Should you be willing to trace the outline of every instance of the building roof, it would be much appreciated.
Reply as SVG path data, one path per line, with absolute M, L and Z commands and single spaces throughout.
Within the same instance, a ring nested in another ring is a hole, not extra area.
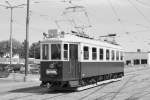
M 126 52 L 124 53 L 133 54 L 146 54 L 150 53 L 150 52 Z

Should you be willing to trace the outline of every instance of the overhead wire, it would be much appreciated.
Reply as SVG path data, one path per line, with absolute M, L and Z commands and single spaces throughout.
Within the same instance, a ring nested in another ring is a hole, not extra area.
M 107 0 L 110 5 L 111 8 L 113 12 L 117 19 L 117 21 L 121 22 L 121 20 L 117 13 L 117 12 L 114 7 L 111 1 L 112 0 Z
M 134 3 L 129 0 L 128 1 L 136 10 L 144 19 L 144 20 L 150 24 L 150 21 L 144 14 Z
M 124 30 L 126 35 L 130 34 L 131 33 L 145 32 L 150 31 L 149 27 L 150 29 L 150 27 L 140 24 L 134 24 L 148 29 L 143 30 L 131 31 L 130 32 L 125 30 L 126 29 L 123 24 L 122 20 L 119 16 L 116 10 L 111 1 L 112 0 L 106 0 L 109 2 L 109 6 L 110 5 L 113 12 L 116 17 L 117 21 L 119 21 L 119 22 L 122 26 L 122 27 Z M 147 17 L 139 10 L 138 9 L 136 6 L 136 10 L 138 10 L 138 11 L 143 17 L 147 19 Z M 119 35 L 118 37 L 120 37 Z M 128 0 L 128 1 L 129 1 L 130 0 Z
M 149 27 L 150 29 L 150 27 L 140 24 L 135 24 L 138 25 L 142 27 L 147 28 L 147 30 L 142 30 L 134 31 L 130 32 L 132 31 L 127 31 L 127 30 L 124 25 L 122 20 L 118 14 L 116 10 L 111 1 L 112 0 L 107 0 L 109 4 L 110 5 L 113 12 L 117 20 L 121 25 L 123 30 L 124 30 L 125 34 L 128 35 L 131 33 L 145 32 L 150 31 Z M 138 10 L 138 13 L 139 11 L 141 15 L 142 13 L 142 17 L 143 15 L 146 19 L 146 17 L 143 13 Z M 134 39 L 136 39 L 138 38 L 134 36 Z M 118 36 L 117 34 L 117 37 L 121 37 L 121 35 Z M 136 8 L 137 10 L 137 7 Z M 122 33 L 122 35 L 123 35 L 123 34 Z
M 150 4 L 149 4 L 142 2 L 144 1 L 136 0 L 137 2 L 144 6 L 149 7 L 150 7 Z M 147 43 L 147 45 L 150 45 L 150 43 L 147 41 L 143 41 Z M 150 27 L 146 26 L 143 27 L 147 28 L 150 28 Z
M 34 27 L 30 26 L 30 29 L 34 30 L 32 31 L 42 32 L 44 30 Z M 24 27 L 26 25 L 21 23 L 21 22 L 14 20 L 14 24 L 15 23 Z
M 138 26 L 148 29 L 150 29 L 150 26 L 148 26 L 141 24 L 135 24 Z
M 147 30 L 142 30 L 132 31 L 132 33 L 134 33 L 145 32 L 150 31 L 150 29 L 145 29 Z
M 150 21 L 145 15 L 134 3 L 129 0 L 128 1 L 135 9 L 144 19 L 144 20 L 150 24 Z M 147 28 L 147 30 L 142 30 L 131 32 L 134 33 L 145 32 L 150 31 L 149 27 L 150 28 L 149 26 L 142 25 L 140 24 L 136 24 L 136 25 L 141 26 Z M 144 3 L 139 1 L 140 0 L 136 0 L 137 2 L 145 5 Z
M 116 18 L 116 19 L 120 24 L 122 28 L 123 33 L 125 34 L 129 34 L 130 32 L 127 31 L 126 27 L 125 27 L 123 22 L 119 15 L 118 14 L 118 13 L 112 3 L 111 0 L 107 0 L 112 10 L 112 11 L 114 14 Z M 120 37 L 118 34 L 117 37 Z
M 75 15 L 78 15 L 76 16 L 71 16 L 72 20 L 71 18 L 72 21 L 71 26 L 73 26 L 73 27 L 76 31 L 80 32 L 81 31 L 79 30 L 84 31 L 85 28 L 88 28 L 92 26 L 90 23 L 90 20 L 86 10 L 85 7 L 73 4 L 72 1 L 74 0 L 64 0 L 64 2 L 70 2 L 68 3 L 72 6 L 67 7 L 63 13 L 62 16 L 64 16 L 65 15 L 68 20 L 70 20 L 69 15 L 69 13 L 75 14 L 73 13 L 80 13 Z M 84 14 L 84 16 L 85 16 L 87 21 L 86 22 L 88 23 L 84 23 L 82 19 L 80 18 L 82 17 L 78 18 L 79 16 L 79 14 Z M 82 22 L 83 25 L 81 25 Z M 77 25 L 78 23 L 79 25 Z M 80 24 L 79 23 L 80 21 Z M 86 25 L 87 24 L 89 25 Z
M 150 7 L 150 4 L 144 3 L 143 1 L 137 0 L 136 0 L 137 2 L 145 6 Z

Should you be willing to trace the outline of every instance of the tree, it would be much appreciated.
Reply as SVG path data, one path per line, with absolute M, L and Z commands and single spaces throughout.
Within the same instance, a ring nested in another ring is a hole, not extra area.
M 26 41 L 25 39 L 22 43 L 22 46 L 19 53 L 20 58 L 24 58 L 25 60 L 26 50 L 25 52 L 26 48 Z
M 20 53 L 23 47 L 22 43 L 18 41 L 13 39 L 13 43 L 12 41 L 13 45 L 12 43 L 13 51 L 13 56 L 15 54 L 19 54 L 20 56 Z
M 40 42 L 34 42 L 36 43 L 32 43 L 31 47 L 30 45 L 29 53 L 29 57 L 33 58 L 40 59 Z
M 5 54 L 10 52 L 10 40 L 4 40 L 6 41 L 1 41 L 0 44 L 0 55 L 1 57 Z M 11 55 L 20 54 L 22 47 L 22 46 L 21 42 L 18 41 L 14 39 L 12 39 L 12 52 L 13 54 Z
M 0 44 L 0 55 L 1 57 L 5 54 L 10 51 L 10 49 L 9 42 L 7 41 L 1 41 Z

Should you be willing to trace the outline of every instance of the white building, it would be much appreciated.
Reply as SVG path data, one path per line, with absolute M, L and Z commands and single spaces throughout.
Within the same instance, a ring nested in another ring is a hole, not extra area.
M 150 52 L 143 52 L 137 51 L 139 52 L 125 52 L 124 61 L 125 59 L 125 64 L 128 65 L 150 65 Z
M 10 64 L 10 53 L 8 52 L 9 53 L 5 53 L 1 59 L 0 57 L 0 64 Z M 11 63 L 14 64 L 18 64 L 20 62 L 19 58 L 19 54 L 14 54 L 16 55 L 12 55 Z

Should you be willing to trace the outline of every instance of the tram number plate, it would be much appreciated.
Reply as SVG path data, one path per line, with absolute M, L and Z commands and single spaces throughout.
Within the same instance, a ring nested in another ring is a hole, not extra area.
M 57 75 L 57 73 L 56 69 L 47 69 L 46 72 L 46 74 Z

